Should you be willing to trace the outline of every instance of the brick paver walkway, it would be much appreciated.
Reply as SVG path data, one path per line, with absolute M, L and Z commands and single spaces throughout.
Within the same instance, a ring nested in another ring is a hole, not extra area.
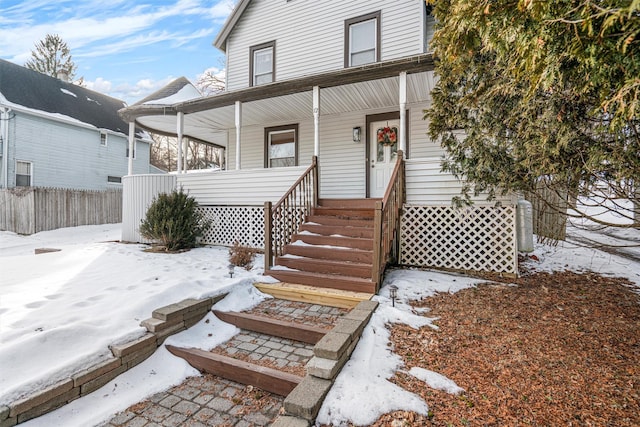
M 121 412 L 100 427 L 200 427 L 207 426 L 234 427 L 269 426 L 277 416 L 285 398 L 208 374 L 201 376 L 189 378 L 180 385 L 155 395 Z M 305 374 L 304 366 L 313 355 L 312 345 L 243 330 L 214 351 L 218 353 L 293 373 L 301 376 Z M 330 329 L 337 319 L 350 310 L 275 299 L 265 301 L 250 311 L 251 313 Z

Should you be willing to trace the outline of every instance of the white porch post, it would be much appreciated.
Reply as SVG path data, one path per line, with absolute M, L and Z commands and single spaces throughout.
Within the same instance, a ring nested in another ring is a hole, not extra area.
M 320 88 L 317 86 L 313 86 L 313 105 L 314 127 L 314 156 L 319 157 L 319 127 L 320 105 Z
M 405 158 L 406 158 L 407 139 L 406 137 L 407 133 L 406 124 L 406 113 L 407 91 L 407 76 L 406 72 L 401 72 L 399 76 L 399 97 L 400 119 L 400 128 L 399 130 L 400 134 L 399 149 L 403 151 Z
M 235 101 L 235 116 L 236 138 L 236 157 L 235 161 L 236 165 L 236 170 L 241 170 L 241 138 L 242 116 L 242 103 L 239 101 Z
M 182 173 L 183 167 L 183 138 L 184 116 L 184 112 L 178 112 L 177 117 L 177 151 L 178 149 L 177 156 L 177 173 Z
M 135 121 L 131 121 L 129 124 L 129 128 L 128 143 L 129 147 L 128 166 L 128 175 L 133 175 L 133 158 L 135 138 Z

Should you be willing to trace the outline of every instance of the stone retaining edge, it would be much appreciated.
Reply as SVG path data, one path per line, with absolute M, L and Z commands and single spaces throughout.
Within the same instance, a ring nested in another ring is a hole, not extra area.
M 337 322 L 333 329 L 326 334 L 314 347 L 314 356 L 307 364 L 307 375 L 300 383 L 284 400 L 284 415 L 280 415 L 270 427 L 303 427 L 311 425 L 315 420 L 323 402 L 335 379 L 355 348 L 365 327 L 378 306 L 378 301 L 367 300 L 361 302 Z
M 0 406 L 0 427 L 11 427 L 54 410 L 78 398 L 88 394 L 98 389 L 116 377 L 137 365 L 151 356 L 167 337 L 195 325 L 210 311 L 212 306 L 227 295 L 223 294 L 218 296 L 200 300 L 194 299 L 189 299 L 154 310 L 152 314 L 152 318 L 144 320 L 140 325 L 146 328 L 148 332 L 141 337 L 126 343 L 109 345 L 113 357 L 72 375 L 46 388 L 19 399 L 5 406 Z

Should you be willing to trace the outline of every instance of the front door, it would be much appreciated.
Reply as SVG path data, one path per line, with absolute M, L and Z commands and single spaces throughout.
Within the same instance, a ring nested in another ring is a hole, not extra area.
M 370 182 L 369 189 L 370 197 L 375 198 L 379 198 L 383 197 L 385 192 L 394 168 L 397 156 L 399 132 L 399 119 L 392 119 L 390 120 L 374 121 L 369 123 L 369 164 L 370 170 L 369 176 Z

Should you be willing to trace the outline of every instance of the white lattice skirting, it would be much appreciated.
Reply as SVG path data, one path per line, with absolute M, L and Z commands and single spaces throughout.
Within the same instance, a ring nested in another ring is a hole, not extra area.
M 413 206 L 405 205 L 401 221 L 401 264 L 427 267 L 442 268 L 463 271 L 484 271 L 517 274 L 516 213 L 516 206 L 493 207 L 489 206 L 474 206 L 466 208 L 456 208 L 449 206 Z
M 237 240 L 240 245 L 260 249 L 264 249 L 264 208 L 255 206 L 200 206 L 199 208 L 206 218 L 213 222 L 209 230 L 201 239 L 201 243 L 215 245 L 232 246 Z

